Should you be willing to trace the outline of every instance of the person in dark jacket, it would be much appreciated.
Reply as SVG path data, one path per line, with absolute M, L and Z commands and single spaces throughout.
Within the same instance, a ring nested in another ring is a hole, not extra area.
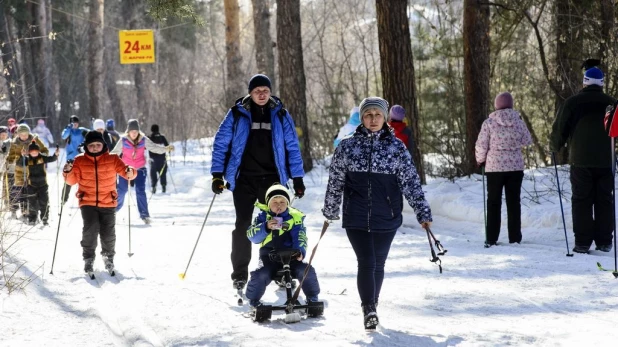
M 294 122 L 279 98 L 271 95 L 271 82 L 267 76 L 258 74 L 250 79 L 248 89 L 249 95 L 237 100 L 235 106 L 228 111 L 215 136 L 213 147 L 211 172 L 213 177 L 212 182 L 212 189 L 215 194 L 221 194 L 225 186 L 232 191 L 236 213 L 235 229 L 232 233 L 232 250 L 231 257 L 233 269 L 231 276 L 235 288 L 243 289 L 248 277 L 248 267 L 251 257 L 251 244 L 246 236 L 246 231 L 250 224 L 256 200 L 263 204 L 266 190 L 277 181 L 286 185 L 289 179 L 293 180 L 295 197 L 302 197 L 305 193 L 303 164 Z
M 166 177 L 167 169 L 166 154 L 160 154 L 150 151 L 149 150 L 150 164 L 150 173 L 152 189 L 152 194 L 156 194 L 156 187 L 159 176 L 162 190 L 162 193 L 166 193 Z M 149 137 L 151 141 L 157 144 L 166 146 L 166 148 L 169 144 L 165 136 L 159 132 L 159 127 L 156 123 L 151 126 L 151 134 Z
M 298 210 L 290 207 L 290 196 L 287 188 L 279 184 L 275 184 L 267 190 L 265 196 L 266 204 L 256 204 L 260 211 L 253 224 L 248 229 L 246 233 L 250 241 L 256 244 L 260 244 L 260 261 L 257 269 L 251 273 L 251 279 L 247 286 L 246 295 L 250 302 L 253 314 L 253 309 L 261 304 L 260 300 L 263 295 L 268 284 L 272 281 L 278 270 L 283 269 L 283 264 L 271 260 L 269 256 L 271 251 L 282 249 L 296 249 L 301 253 L 290 262 L 290 268 L 293 278 L 302 279 L 307 267 L 307 275 L 302 286 L 307 301 L 317 302 L 320 289 L 316 273 L 312 266 L 301 261 L 306 258 L 307 239 L 304 221 L 305 215 Z
M 39 146 L 35 140 L 29 146 L 27 152 L 25 148 L 22 151 L 22 155 L 27 166 L 28 200 L 28 225 L 35 225 L 39 216 L 39 211 L 43 225 L 48 225 L 49 209 L 49 197 L 47 179 L 46 164 L 52 162 L 57 161 L 59 150 L 57 147 L 53 155 L 49 156 L 41 155 Z M 19 160 L 17 165 L 23 161 Z
M 115 147 L 117 143 L 120 139 L 120 135 L 115 129 L 115 121 L 112 119 L 108 119 L 106 122 L 106 129 L 110 135 L 112 139 L 112 146 L 108 148 L 115 148 Z
M 370 97 L 363 100 L 359 105 L 362 124 L 351 137 L 342 140 L 334 153 L 329 172 L 329 179 L 322 214 L 329 220 L 339 219 L 340 207 L 343 198 L 342 224 L 358 260 L 357 284 L 364 316 L 364 325 L 366 329 L 375 329 L 379 323 L 376 308 L 384 276 L 384 265 L 397 230 L 402 224 L 403 196 L 414 210 L 418 221 L 424 229 L 429 227 L 432 220 L 431 210 L 422 190 L 421 183 L 410 154 L 403 143 L 394 136 L 387 124 L 388 102 L 380 97 Z
M 78 117 L 73 114 L 70 118 L 70 122 L 63 131 L 61 135 L 61 138 L 66 141 L 66 145 L 65 149 L 66 157 L 67 161 L 71 161 L 80 153 L 79 149 L 81 145 L 84 141 L 86 133 L 90 130 L 80 126 L 80 121 Z M 70 196 L 71 186 L 65 183 L 63 191 L 64 192 L 63 199 L 63 204 L 67 202 Z
M 585 71 L 583 82 L 584 87 L 579 93 L 567 99 L 560 109 L 553 125 L 550 140 L 551 150 L 556 154 L 567 142 L 569 150 L 570 178 L 572 187 L 572 210 L 573 230 L 575 237 L 575 246 L 573 251 L 579 253 L 588 253 L 593 240 L 597 250 L 608 252 L 612 250 L 613 208 L 612 204 L 613 176 L 611 154 L 611 140 L 605 131 L 603 121 L 607 106 L 615 102 L 614 98 L 603 93 L 604 76 L 602 71 L 595 66 Z
M 398 105 L 393 105 L 390 110 L 389 118 L 390 120 L 388 124 L 393 128 L 395 136 L 403 142 L 412 156 L 415 145 L 414 142 L 414 137 L 411 130 L 404 121 L 405 117 L 405 110 L 402 106 Z
M 106 144 L 107 148 L 114 148 L 115 144 L 111 135 L 106 129 L 106 125 L 102 119 L 95 119 L 93 123 L 93 128 L 92 130 L 96 131 L 102 134 L 103 137 Z

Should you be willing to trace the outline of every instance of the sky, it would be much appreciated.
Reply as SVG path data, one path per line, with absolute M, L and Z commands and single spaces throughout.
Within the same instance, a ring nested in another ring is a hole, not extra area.
M 231 192 L 217 195 L 184 280 L 178 276 L 184 272 L 213 196 L 209 171 L 211 140 L 189 141 L 188 155 L 183 162 L 179 142 L 170 170 L 172 181 L 166 194 L 154 194 L 149 205 L 153 223 L 146 227 L 137 216 L 134 192 L 131 207 L 131 258 L 129 254 L 128 205 L 117 213 L 116 278 L 105 273 L 100 255 L 95 261 L 95 282 L 84 276 L 80 245 L 82 221 L 73 193 L 62 214 L 53 274 L 50 273 L 58 223 L 59 182 L 54 163 L 49 166 L 51 217 L 49 227 L 28 227 L 3 215 L 2 225 L 21 239 L 8 251 L 11 263 L 23 264 L 16 276 L 34 278 L 24 290 L 10 294 L 0 291 L 0 346 L 273 346 L 472 346 L 614 346 L 617 338 L 618 280 L 609 272 L 598 271 L 596 261 L 613 271 L 615 254 L 592 251 L 587 255 L 568 256 L 553 168 L 526 171 L 522 193 L 522 244 L 508 244 L 506 227 L 506 209 L 503 203 L 503 224 L 498 246 L 484 249 L 482 180 L 480 175 L 454 180 L 430 179 L 424 189 L 433 212 L 432 231 L 448 251 L 442 257 L 443 274 L 432 261 L 426 233 L 418 224 L 412 209 L 406 205 L 403 225 L 396 236 L 386 263 L 386 274 L 378 308 L 380 326 L 375 333 L 365 333 L 356 282 L 357 261 L 339 221 L 330 225 L 318 248 L 313 262 L 321 287 L 320 299 L 326 305 L 323 318 L 302 318 L 300 323 L 284 324 L 284 314 L 275 311 L 270 321 L 259 324 L 243 316 L 249 306 L 238 306 L 230 277 L 231 234 L 235 219 Z M 319 165 L 304 178 L 308 194 L 293 205 L 305 213 L 310 251 L 316 245 L 324 220 L 320 212 L 328 179 L 328 169 Z M 559 168 L 569 248 L 573 247 L 568 167 Z M 273 283 L 267 289 L 262 302 L 269 304 L 283 304 L 286 294 Z M 250 270 L 257 267 L 258 245 L 254 245 Z

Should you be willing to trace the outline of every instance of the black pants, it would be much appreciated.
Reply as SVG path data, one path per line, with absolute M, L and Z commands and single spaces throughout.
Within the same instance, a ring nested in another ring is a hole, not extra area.
M 613 225 L 612 200 L 613 178 L 611 168 L 591 168 L 575 167 L 571 166 L 570 171 L 570 177 L 572 188 L 572 211 L 573 229 L 575 237 L 575 244 L 589 247 L 594 241 L 597 246 L 602 245 L 610 245 L 612 242 L 612 233 Z
M 165 156 L 161 157 L 152 157 L 152 162 L 150 166 L 150 172 L 151 184 L 153 188 L 157 186 L 158 177 L 160 177 L 160 182 L 162 187 L 165 187 L 167 184 L 166 177 L 167 169 L 166 160 Z
M 49 208 L 49 204 L 48 185 L 46 184 L 43 186 L 36 187 L 32 185 L 28 186 L 28 205 L 29 211 L 28 218 L 30 222 L 36 222 L 38 216 L 40 211 L 40 217 L 43 222 L 45 222 L 48 220 Z
M 346 233 L 356 255 L 358 264 L 357 281 L 357 286 L 362 305 L 375 304 L 378 300 L 384 277 L 384 269 L 386 260 L 396 231 L 383 233 L 377 232 L 369 232 L 365 230 L 346 229 Z
M 521 212 L 520 197 L 523 178 L 523 171 L 510 171 L 508 172 L 492 172 L 486 173 L 488 194 L 487 203 L 487 242 L 491 244 L 497 242 L 500 234 L 501 220 L 502 191 L 504 187 L 507 209 L 509 243 L 520 242 L 522 238 L 521 229 Z
M 232 245 L 231 260 L 233 268 L 233 272 L 231 275 L 232 280 L 240 280 L 247 281 L 248 277 L 248 266 L 250 262 L 252 246 L 247 237 L 247 230 L 251 224 L 253 216 L 254 206 L 256 200 L 261 203 L 265 203 L 265 196 L 266 192 L 271 185 L 279 181 L 279 177 L 275 175 L 270 176 L 248 177 L 242 176 L 238 177 L 233 193 L 233 197 L 236 214 L 235 228 L 232 233 Z
M 71 186 L 65 183 L 64 186 L 64 192 L 63 199 L 63 203 L 66 203 L 68 200 L 70 196 Z
M 113 257 L 115 253 L 115 244 L 116 240 L 115 227 L 115 208 L 106 208 L 91 206 L 81 206 L 81 211 L 83 222 L 83 228 L 81 245 L 83 249 L 83 259 L 94 259 L 97 245 L 97 237 L 100 236 L 101 246 L 102 249 L 101 254 L 105 256 Z

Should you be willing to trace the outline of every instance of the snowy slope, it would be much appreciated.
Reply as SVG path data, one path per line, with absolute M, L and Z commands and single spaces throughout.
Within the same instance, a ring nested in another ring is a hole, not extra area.
M 53 275 L 49 275 L 58 219 L 56 166 L 50 165 L 51 227 L 30 229 L 11 221 L 13 229 L 28 233 L 10 254 L 13 258 L 26 263 L 19 275 L 37 274 L 38 278 L 23 292 L 0 298 L 0 346 L 194 346 L 342 346 L 359 345 L 398 346 L 613 346 L 617 337 L 618 281 L 608 272 L 597 271 L 596 261 L 613 270 L 613 252 L 568 257 L 552 168 L 526 173 L 522 212 L 523 244 L 509 246 L 504 223 L 499 246 L 484 249 L 482 184 L 480 176 L 455 181 L 433 180 L 425 188 L 434 213 L 433 232 L 449 252 L 442 259 L 444 271 L 441 275 L 431 261 L 427 238 L 408 205 L 404 212 L 404 224 L 394 242 L 387 264 L 387 272 L 378 309 L 381 325 L 378 333 L 368 334 L 363 330 L 360 303 L 356 289 L 356 260 L 339 221 L 331 226 L 320 243 L 314 261 L 326 306 L 324 318 L 304 319 L 296 325 L 284 325 L 281 313 L 273 313 L 273 321 L 260 325 L 240 315 L 249 308 L 237 306 L 230 280 L 231 267 L 229 257 L 234 214 L 231 192 L 217 197 L 184 281 L 178 277 L 185 269 L 213 195 L 210 186 L 208 142 L 192 143 L 186 163 L 178 155 L 170 169 L 177 190 L 169 183 L 168 195 L 155 194 L 149 205 L 154 224 L 146 226 L 137 218 L 136 205 L 132 204 L 131 251 L 135 255 L 129 258 L 128 205 L 117 214 L 116 280 L 105 273 L 100 255 L 94 262 L 98 281 L 89 281 L 82 271 L 80 239 L 82 223 L 74 196 L 63 211 Z M 328 177 L 328 170 L 318 167 L 306 177 L 307 195 L 293 204 L 306 213 L 310 249 L 317 243 L 323 221 L 320 210 Z M 572 248 L 568 172 L 561 170 L 569 243 Z M 285 294 L 272 283 L 262 300 L 282 304 Z

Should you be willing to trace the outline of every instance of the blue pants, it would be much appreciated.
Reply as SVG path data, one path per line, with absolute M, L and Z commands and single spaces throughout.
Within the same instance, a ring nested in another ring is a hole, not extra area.
M 135 186 L 138 210 L 140 215 L 140 218 L 143 219 L 147 217 L 150 217 L 148 209 L 148 204 L 146 195 L 145 186 L 147 174 L 147 168 L 142 168 L 137 170 L 137 175 L 133 182 Z M 118 197 L 118 204 L 115 211 L 119 211 L 123 207 L 125 195 L 128 190 L 128 181 L 122 177 L 119 176 L 117 185 Z
M 365 230 L 346 229 L 346 233 L 356 255 L 358 264 L 357 282 L 357 286 L 362 305 L 375 304 L 378 300 L 384 277 L 384 269 L 386 260 L 396 231 L 383 233 L 379 232 L 369 232 Z
M 247 286 L 246 297 L 251 301 L 250 305 L 255 306 L 263 296 L 267 287 L 273 279 L 277 271 L 283 268 L 282 263 L 274 263 L 267 257 L 260 257 L 260 263 L 257 269 L 251 272 L 251 276 Z M 318 301 L 317 297 L 320 292 L 319 284 L 316 273 L 313 267 L 305 263 L 294 260 L 290 264 L 291 274 L 292 278 L 302 279 L 307 266 L 310 266 L 309 270 L 302 286 L 303 293 L 305 294 L 306 298 L 312 301 Z

